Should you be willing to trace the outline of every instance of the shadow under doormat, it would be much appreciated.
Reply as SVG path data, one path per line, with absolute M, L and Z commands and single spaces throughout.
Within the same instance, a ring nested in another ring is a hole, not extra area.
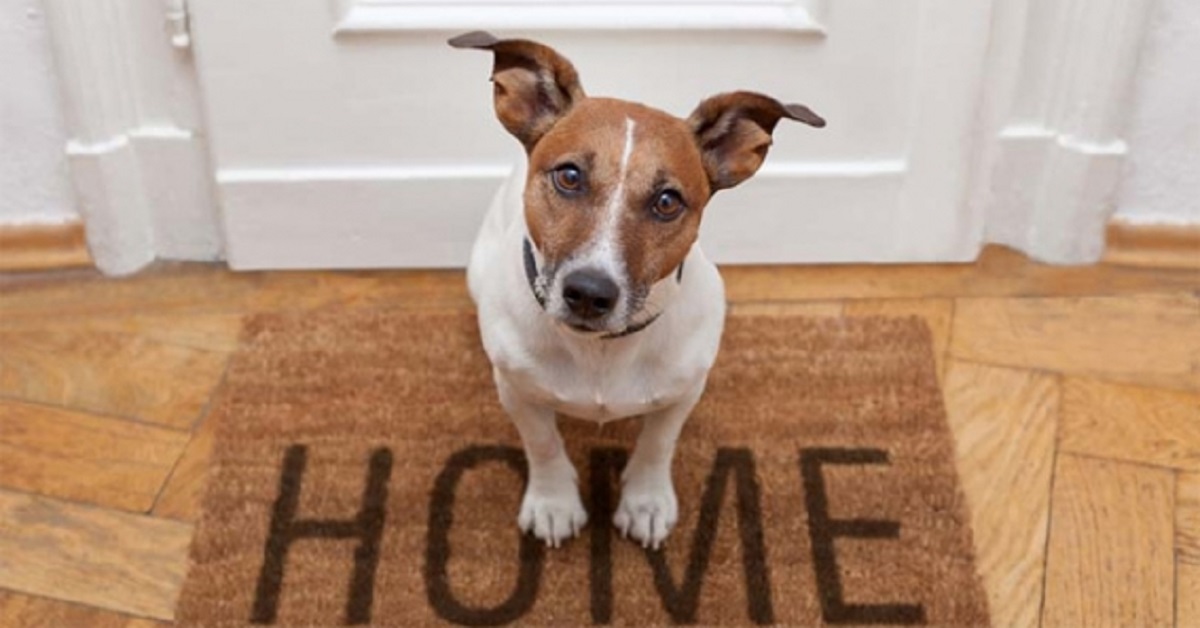
M 958 483 L 928 330 L 918 319 L 731 315 L 706 394 L 684 429 L 673 468 L 681 518 L 662 552 L 648 552 L 614 532 L 610 517 L 619 497 L 619 472 L 636 435 L 636 420 L 604 425 L 564 419 L 562 428 L 591 519 L 581 535 L 556 551 L 519 532 L 515 523 L 526 469 L 515 430 L 499 406 L 472 313 L 396 309 L 259 316 L 248 323 L 245 348 L 235 357 L 211 419 L 218 422 L 211 474 L 177 616 L 184 625 L 495 624 L 882 624 L 987 625 L 986 600 L 975 571 L 969 520 Z

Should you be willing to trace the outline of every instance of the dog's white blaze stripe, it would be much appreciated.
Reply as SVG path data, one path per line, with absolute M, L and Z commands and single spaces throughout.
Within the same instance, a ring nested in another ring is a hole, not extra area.
M 606 269 L 626 294 L 628 288 L 624 262 L 618 249 L 620 219 L 623 213 L 625 182 L 628 175 L 629 165 L 635 142 L 635 121 L 626 117 L 625 132 L 625 140 L 621 157 L 617 184 L 604 209 L 604 215 L 592 244 L 586 254 L 581 257 L 582 266 L 596 266 Z
M 605 223 L 599 235 L 600 248 L 611 248 L 617 237 L 618 228 L 624 196 L 625 183 L 628 173 L 628 167 L 634 144 L 634 132 L 636 125 L 632 119 L 626 118 L 624 147 L 621 157 L 617 186 L 609 200 L 606 209 Z M 615 249 L 609 254 L 616 254 Z
M 626 127 L 625 142 L 621 160 L 620 172 L 622 185 L 623 184 L 625 175 L 628 169 L 628 164 L 632 153 L 633 145 L 634 130 L 636 125 L 632 119 L 626 117 Z

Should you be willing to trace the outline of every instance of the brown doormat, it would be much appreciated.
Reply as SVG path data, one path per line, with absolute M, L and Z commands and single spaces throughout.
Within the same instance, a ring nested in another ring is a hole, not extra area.
M 212 419 L 219 421 L 212 474 L 177 615 L 192 625 L 486 624 L 890 624 L 987 625 L 986 601 L 975 572 L 965 504 L 956 479 L 951 438 L 941 403 L 928 329 L 917 319 L 812 319 L 784 316 L 731 316 L 706 394 L 684 429 L 674 467 L 681 517 L 663 552 L 649 552 L 620 537 L 609 522 L 619 496 L 618 474 L 636 434 L 635 420 L 604 426 L 564 419 L 563 429 L 592 520 L 579 538 L 554 551 L 519 533 L 516 523 L 525 467 L 516 432 L 500 408 L 472 314 L 410 311 L 337 312 L 260 317 L 248 323 L 247 348 L 235 357 Z

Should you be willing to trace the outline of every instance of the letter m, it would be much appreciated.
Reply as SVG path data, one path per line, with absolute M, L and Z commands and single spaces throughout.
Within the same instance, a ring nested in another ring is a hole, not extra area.
M 662 551 L 647 550 L 645 554 L 653 572 L 654 585 L 671 619 L 677 623 L 695 623 L 703 582 L 717 535 L 718 521 L 727 486 L 731 478 L 735 486 L 737 521 L 740 538 L 749 619 L 758 625 L 774 623 L 762 522 L 761 500 L 753 454 L 745 448 L 720 448 L 702 494 L 698 525 L 692 535 L 690 552 L 682 583 L 676 583 Z M 605 448 L 591 451 L 590 474 L 593 509 L 598 518 L 591 526 L 591 611 L 594 623 L 611 623 L 613 605 L 612 526 L 607 524 L 615 508 L 613 482 L 628 461 L 627 453 L 623 449 Z

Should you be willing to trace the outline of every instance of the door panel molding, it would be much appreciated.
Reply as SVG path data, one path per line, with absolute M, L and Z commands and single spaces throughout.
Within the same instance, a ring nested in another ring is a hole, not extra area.
M 525 0 L 335 0 L 335 9 L 340 17 L 334 29 L 336 35 L 405 31 L 489 29 L 616 30 L 747 30 L 778 31 L 823 37 L 826 29 L 819 20 L 825 0 L 611 0 L 604 2 L 592 0 L 563 0 L 551 3 Z

